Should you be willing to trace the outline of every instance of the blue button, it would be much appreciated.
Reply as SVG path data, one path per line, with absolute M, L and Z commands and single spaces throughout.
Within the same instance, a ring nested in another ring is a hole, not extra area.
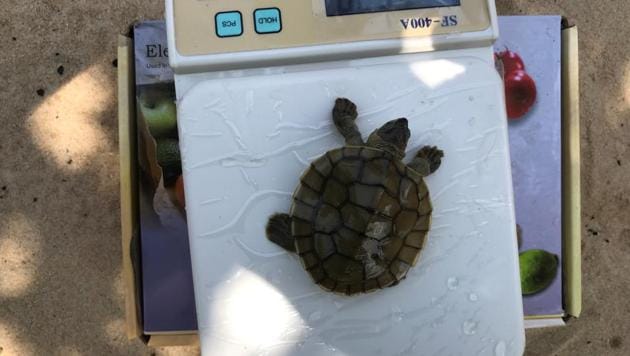
M 225 12 L 217 13 L 215 17 L 216 33 L 218 37 L 231 37 L 238 36 L 242 35 L 243 31 L 242 20 L 242 16 L 240 12 L 236 11 L 229 12 Z
M 266 8 L 262 9 L 257 9 L 254 13 L 255 31 L 259 34 L 277 33 L 282 30 L 282 26 L 280 10 L 277 8 Z

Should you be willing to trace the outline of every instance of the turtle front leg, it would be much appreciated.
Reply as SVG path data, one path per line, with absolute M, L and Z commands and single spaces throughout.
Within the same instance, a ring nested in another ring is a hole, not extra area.
M 296 252 L 294 239 L 291 233 L 291 217 L 287 214 L 275 214 L 269 218 L 266 228 L 266 234 L 268 239 L 283 248 L 291 252 Z
M 355 120 L 358 116 L 356 105 L 348 99 L 344 98 L 338 98 L 333 109 L 333 121 L 337 129 L 344 137 L 347 145 L 360 146 L 364 144 L 363 140 L 356 124 Z
M 434 146 L 425 146 L 419 150 L 413 160 L 409 163 L 409 167 L 421 174 L 424 178 L 425 177 L 433 173 L 439 168 L 441 164 L 441 160 L 444 156 L 443 151 Z

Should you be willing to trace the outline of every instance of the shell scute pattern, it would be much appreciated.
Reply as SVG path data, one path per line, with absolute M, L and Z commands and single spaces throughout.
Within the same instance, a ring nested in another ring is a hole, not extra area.
M 304 265 L 314 281 L 327 290 L 344 294 L 353 294 L 373 291 L 398 283 L 417 261 L 429 228 L 431 207 L 427 189 L 420 175 L 408 169 L 400 162 L 383 151 L 367 147 L 344 147 L 330 151 L 315 161 L 301 179 L 301 183 L 295 193 L 292 215 L 299 218 L 293 222 L 293 234 L 303 236 L 295 243 Z

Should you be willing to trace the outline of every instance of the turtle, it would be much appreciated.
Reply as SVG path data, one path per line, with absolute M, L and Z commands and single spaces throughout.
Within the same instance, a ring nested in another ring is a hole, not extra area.
M 291 252 L 297 253 L 303 267 L 317 285 L 328 291 L 349 296 L 378 290 L 397 285 L 417 262 L 431 224 L 432 206 L 428 189 L 423 179 L 440 168 L 444 152 L 434 146 L 423 146 L 408 165 L 402 162 L 410 135 L 407 118 L 391 120 L 370 134 L 365 143 L 355 121 L 358 116 L 356 104 L 346 98 L 337 98 L 332 113 L 333 123 L 345 139 L 345 146 L 328 151 L 312 162 L 302 175 L 293 195 L 289 213 L 274 213 L 266 224 L 266 236 L 270 241 Z

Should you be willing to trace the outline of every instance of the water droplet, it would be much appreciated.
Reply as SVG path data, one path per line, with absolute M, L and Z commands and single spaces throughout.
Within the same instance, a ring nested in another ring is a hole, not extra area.
M 310 322 L 314 322 L 320 320 L 322 316 L 322 313 L 319 311 L 315 311 L 309 315 L 308 320 Z
M 469 301 L 474 302 L 478 301 L 478 295 L 474 293 L 470 293 L 468 297 Z
M 468 99 L 468 100 L 472 102 L 473 101 L 475 100 L 473 96 L 469 96 Z
M 476 332 L 477 324 L 478 323 L 472 320 L 467 320 L 463 323 L 462 327 L 464 334 L 469 335 L 474 335 Z
M 404 314 L 401 309 L 397 306 L 393 306 L 391 309 L 392 320 L 399 322 L 403 320 Z
M 469 126 L 471 126 L 471 127 L 475 125 L 476 121 L 476 118 L 475 117 L 471 117 L 468 121 Z
M 457 278 L 453 277 L 449 277 L 447 281 L 447 286 L 449 290 L 456 290 L 459 284 L 459 282 Z
M 504 341 L 499 341 L 496 345 L 494 350 L 495 356 L 505 356 L 506 352 L 506 345 Z

